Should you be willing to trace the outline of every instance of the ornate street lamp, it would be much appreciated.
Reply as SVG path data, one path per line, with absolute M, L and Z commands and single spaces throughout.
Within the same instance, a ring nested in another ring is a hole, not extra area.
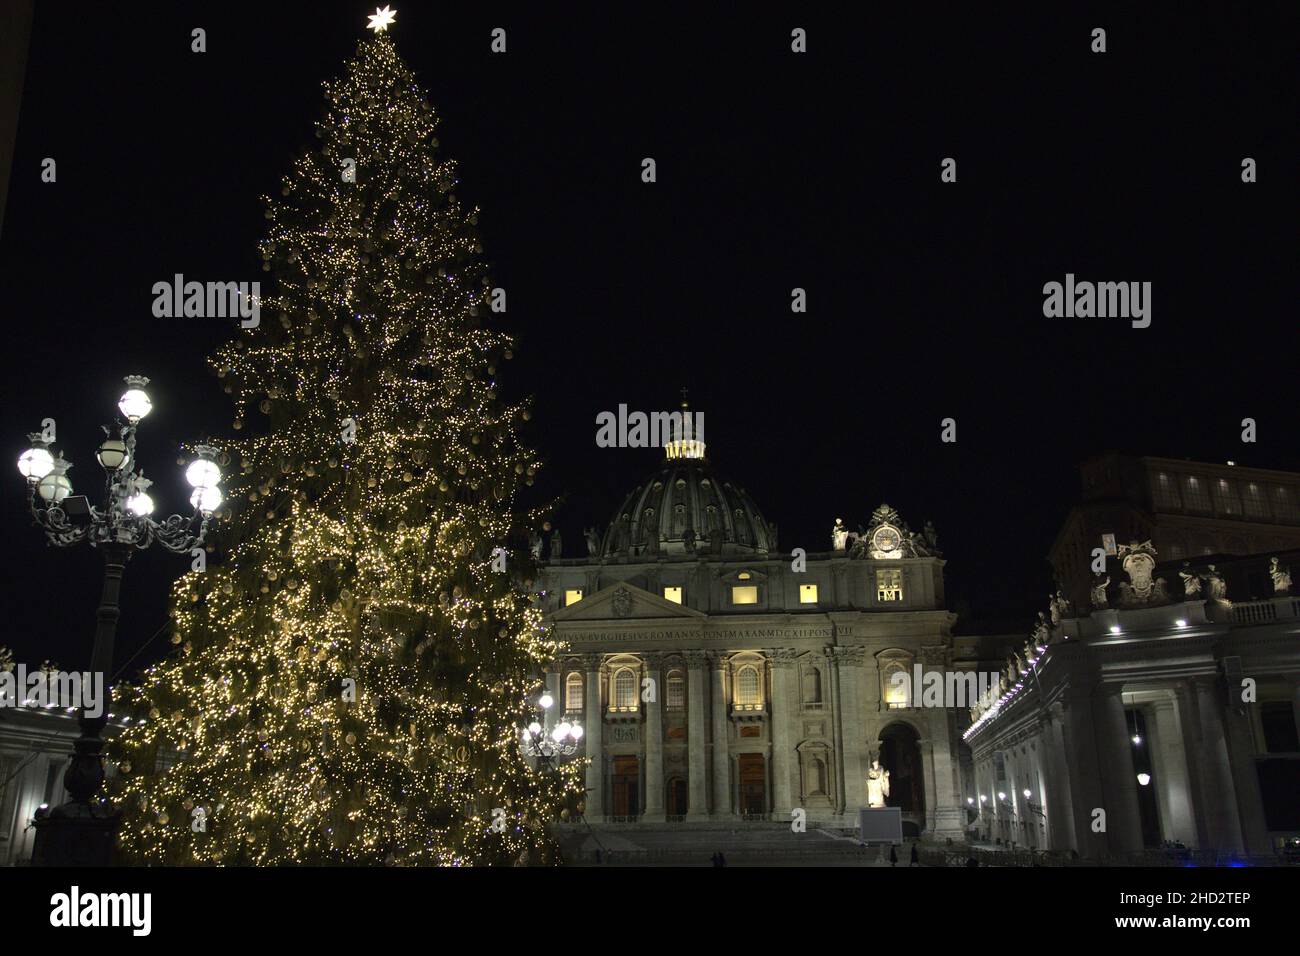
M 563 720 L 548 731 L 546 727 L 547 710 L 555 703 L 549 692 L 544 690 L 537 702 L 539 708 L 538 719 L 533 720 L 529 725 L 521 730 L 521 746 L 527 756 L 534 757 L 548 764 L 555 756 L 569 756 L 575 753 L 583 734 L 581 725 Z
M 28 483 L 31 513 L 51 544 L 63 548 L 85 543 L 101 552 L 105 569 L 91 659 L 91 671 L 105 674 L 105 698 L 110 694 L 107 678 L 111 671 L 122 574 L 131 553 L 156 543 L 173 553 L 187 553 L 203 544 L 210 518 L 222 500 L 216 449 L 197 445 L 198 459 L 187 468 L 187 477 L 195 490 L 190 502 L 194 509 L 190 516 L 174 515 L 160 521 L 151 517 L 155 505 L 147 490 L 153 483 L 138 470 L 135 450 L 137 425 L 153 408 L 145 389 L 149 380 L 141 376 L 126 376 L 128 388 L 117 405 L 124 420 L 104 427 L 105 437 L 95 454 L 106 475 L 104 505 L 93 507 L 85 496 L 75 496 L 67 473 L 72 464 L 53 454 L 40 434 L 29 435 L 33 445 L 18 458 L 18 469 Z M 109 700 L 103 700 L 99 717 L 89 717 L 83 708 L 79 716 L 80 736 L 74 744 L 75 754 L 63 780 L 72 799 L 38 820 L 33 862 L 38 865 L 106 864 L 110 861 L 115 818 L 99 794 L 104 779 L 102 730 L 108 720 Z

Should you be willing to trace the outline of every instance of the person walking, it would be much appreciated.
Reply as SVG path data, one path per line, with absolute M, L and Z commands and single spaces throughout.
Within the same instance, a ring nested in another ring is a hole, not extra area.
M 917 846 L 914 842 L 911 849 L 910 866 L 919 866 L 919 856 Z
M 889 858 L 891 867 L 896 866 L 898 861 L 895 845 L 891 845 L 890 850 L 890 854 Z

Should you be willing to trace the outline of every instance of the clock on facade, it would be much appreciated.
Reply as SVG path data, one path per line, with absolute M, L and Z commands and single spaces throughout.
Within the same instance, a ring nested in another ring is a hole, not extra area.
M 872 537 L 872 544 L 875 551 L 882 553 L 891 553 L 897 551 L 901 544 L 901 536 L 897 530 L 888 526 L 882 526 L 876 530 Z

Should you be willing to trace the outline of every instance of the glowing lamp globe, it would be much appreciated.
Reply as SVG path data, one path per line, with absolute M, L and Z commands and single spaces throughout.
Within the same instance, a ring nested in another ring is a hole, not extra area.
M 548 692 L 544 692 L 539 700 L 539 705 L 544 709 L 548 709 L 553 705 L 554 700 Z
M 185 478 L 194 489 L 210 489 L 217 485 L 221 478 L 221 471 L 215 462 L 205 457 L 199 457 L 187 467 Z
M 125 418 L 133 425 L 149 414 L 152 408 L 152 403 L 144 388 L 148 383 L 148 378 L 141 376 L 125 376 L 128 389 L 119 400 L 118 407 Z
M 54 465 L 54 460 L 47 447 L 40 444 L 36 444 L 21 454 L 17 462 L 20 473 L 30 482 L 38 482 L 49 474 Z
M 126 502 L 126 508 L 129 512 L 138 517 L 145 517 L 152 513 L 154 506 L 151 496 L 143 492 L 137 492 L 129 497 Z
M 555 738 L 558 740 L 562 739 L 570 734 L 571 726 L 567 721 L 563 721 L 556 726 L 556 733 L 559 735 Z
M 223 501 L 223 495 L 219 488 L 213 487 L 196 488 L 190 498 L 191 505 L 199 511 L 205 514 L 209 514 L 217 509 Z
M 553 730 L 551 734 L 552 740 L 557 743 L 561 742 L 566 735 L 558 725 Z
M 528 727 L 529 732 L 534 736 L 540 733 L 542 729 L 541 724 L 535 721 L 530 723 Z
M 97 449 L 96 456 L 102 467 L 110 473 L 120 470 L 127 462 L 129 455 L 126 444 L 120 438 L 109 437 Z
M 1140 785 L 1144 787 L 1149 785 L 1151 778 L 1149 774 L 1144 772 L 1137 774 L 1137 779 Z
M 577 724 L 571 726 L 570 732 L 575 740 L 580 740 L 583 735 L 583 728 Z
M 37 491 L 45 501 L 55 504 L 62 502 L 72 492 L 72 486 L 66 474 L 66 469 L 55 466 L 42 477 L 37 485 Z

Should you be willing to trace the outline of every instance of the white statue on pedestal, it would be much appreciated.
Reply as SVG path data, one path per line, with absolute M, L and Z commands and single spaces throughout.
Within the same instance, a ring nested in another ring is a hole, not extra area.
M 890 791 L 889 778 L 890 772 L 881 767 L 878 758 L 873 758 L 867 776 L 868 806 L 872 808 L 882 808 L 886 806 L 885 798 L 889 796 Z
M 1284 594 L 1290 591 L 1292 584 L 1292 579 L 1288 569 L 1283 569 L 1279 567 L 1279 559 L 1275 556 L 1270 558 L 1270 568 L 1269 573 L 1272 579 L 1275 594 Z
M 832 541 L 834 550 L 845 550 L 848 536 L 848 529 L 844 526 L 841 518 L 836 518 L 832 531 Z

